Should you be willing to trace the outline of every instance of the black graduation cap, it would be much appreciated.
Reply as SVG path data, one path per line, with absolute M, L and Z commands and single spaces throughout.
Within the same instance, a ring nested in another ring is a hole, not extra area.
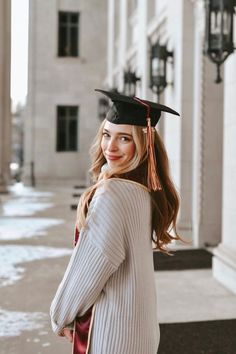
M 147 118 L 151 117 L 151 126 L 154 127 L 158 122 L 161 116 L 161 112 L 165 112 L 180 116 L 179 113 L 168 107 L 164 105 L 145 100 L 127 96 L 111 91 L 107 91 L 99 89 L 94 90 L 100 92 L 110 98 L 113 102 L 113 104 L 109 110 L 107 114 L 106 119 L 112 123 L 117 124 L 124 124 L 142 126 L 147 126 Z

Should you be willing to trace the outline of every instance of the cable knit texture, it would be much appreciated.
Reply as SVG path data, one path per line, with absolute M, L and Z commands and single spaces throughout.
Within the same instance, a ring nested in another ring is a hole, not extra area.
M 87 226 L 81 230 L 79 241 L 74 250 L 68 266 L 51 306 L 51 317 L 53 330 L 58 333 L 66 326 L 72 323 L 76 315 L 81 316 L 95 303 L 95 309 L 89 350 L 89 354 L 156 354 L 159 342 L 159 326 L 157 320 L 157 315 L 155 285 L 151 238 L 151 203 L 150 196 L 146 188 L 136 183 L 120 179 L 111 179 L 103 182 L 96 192 L 90 204 L 87 219 Z

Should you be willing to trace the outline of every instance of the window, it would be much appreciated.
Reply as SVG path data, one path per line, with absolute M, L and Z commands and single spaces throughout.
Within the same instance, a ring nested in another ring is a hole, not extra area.
M 57 109 L 57 150 L 58 152 L 67 151 L 77 151 L 78 141 L 78 106 L 58 106 Z
M 59 14 L 58 25 L 58 56 L 63 57 L 68 57 L 66 56 L 75 57 L 79 56 L 79 13 L 73 12 L 61 12 L 60 10 Z

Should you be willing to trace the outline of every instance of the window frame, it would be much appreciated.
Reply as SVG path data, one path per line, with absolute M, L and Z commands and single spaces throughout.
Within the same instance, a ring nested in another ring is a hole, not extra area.
M 75 58 L 80 56 L 80 49 L 79 51 L 80 43 L 80 12 L 76 11 L 60 11 L 62 10 L 58 11 L 58 26 L 57 31 L 58 35 L 57 52 L 57 56 L 60 58 L 69 58 L 67 57 Z M 72 30 L 75 29 L 75 33 L 76 41 L 72 41 Z M 73 24 L 72 17 L 76 15 L 78 20 L 74 23 Z M 64 22 L 60 19 L 64 15 L 66 16 L 66 20 Z M 68 53 L 66 53 L 66 49 L 65 51 L 66 46 L 68 46 Z M 63 38 L 64 35 L 64 40 Z
M 79 152 L 79 133 L 78 135 L 79 129 L 79 105 L 57 105 L 56 108 L 56 153 L 67 152 Z M 72 123 L 76 123 L 75 132 L 73 137 L 70 132 L 70 128 Z M 60 114 L 60 110 L 65 109 L 65 114 Z M 76 113 L 72 115 L 71 110 L 76 109 Z M 64 133 L 64 138 L 63 136 Z

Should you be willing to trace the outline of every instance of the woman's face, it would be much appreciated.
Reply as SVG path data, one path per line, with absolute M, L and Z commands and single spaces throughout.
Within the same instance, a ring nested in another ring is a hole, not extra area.
M 110 168 L 121 166 L 125 164 L 133 158 L 135 151 L 135 146 L 132 134 L 132 126 L 128 125 L 117 125 L 107 121 L 106 122 L 103 129 L 103 133 L 101 143 L 101 147 L 105 158 Z

